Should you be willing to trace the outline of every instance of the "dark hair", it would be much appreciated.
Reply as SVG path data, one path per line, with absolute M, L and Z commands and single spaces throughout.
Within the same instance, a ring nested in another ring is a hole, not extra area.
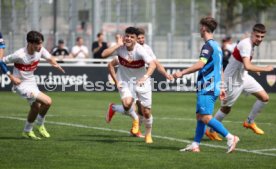
M 80 39 L 84 39 L 81 37 L 77 37 L 76 39 L 77 43 Z
M 264 25 L 259 23 L 257 24 L 255 24 L 252 30 L 254 31 L 252 32 L 266 33 L 266 29 Z
M 138 35 L 145 35 L 145 30 L 142 28 L 137 28 L 139 33 Z
M 44 37 L 43 36 L 40 32 L 35 31 L 31 31 L 27 33 L 27 37 L 26 39 L 28 43 L 39 44 L 43 42 L 44 41 Z
M 100 33 L 97 34 L 98 39 L 101 35 L 102 35 L 104 34 L 100 32 Z
M 209 16 L 205 17 L 200 20 L 200 24 L 207 27 L 208 31 L 207 29 L 207 32 L 212 33 L 213 33 L 217 26 L 217 23 L 215 19 Z
M 133 27 L 128 27 L 127 29 L 126 27 L 125 33 L 128 34 L 135 34 L 137 37 L 139 34 L 139 30 L 137 28 Z
M 63 39 L 59 39 L 58 42 L 58 44 L 64 44 L 64 40 Z

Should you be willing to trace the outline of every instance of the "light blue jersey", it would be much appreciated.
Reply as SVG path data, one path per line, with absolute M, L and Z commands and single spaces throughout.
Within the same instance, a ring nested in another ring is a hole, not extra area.
M 203 68 L 199 71 L 197 82 L 197 94 L 200 95 L 206 95 L 219 96 L 220 92 L 220 88 L 222 64 L 222 51 L 218 43 L 212 39 L 207 41 L 206 41 L 201 50 L 200 58 L 202 61 L 202 59 L 206 61 L 206 63 Z
M 5 47 L 5 45 L 3 37 L 1 31 L 0 34 L 0 49 L 4 49 Z

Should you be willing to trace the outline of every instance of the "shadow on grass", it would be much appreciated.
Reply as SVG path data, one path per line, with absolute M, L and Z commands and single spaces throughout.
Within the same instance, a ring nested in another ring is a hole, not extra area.
M 3 136 L 1 138 L 0 136 L 0 140 L 20 140 L 27 139 L 19 136 L 8 136 L 10 137 L 6 136 L 7 137 Z
M 111 144 L 112 143 L 131 142 L 141 142 L 141 140 L 139 139 L 132 139 L 134 138 L 128 135 L 119 135 L 115 136 L 113 135 L 97 134 L 93 134 L 87 135 L 87 134 L 85 135 L 77 135 L 73 138 L 65 138 L 57 139 L 57 141 L 89 141 L 93 141 L 98 142 Z

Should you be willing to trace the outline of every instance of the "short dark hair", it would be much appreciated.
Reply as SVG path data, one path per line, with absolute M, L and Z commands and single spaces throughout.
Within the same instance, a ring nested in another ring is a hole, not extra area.
M 44 40 L 44 36 L 39 32 L 35 31 L 31 31 L 27 33 L 27 35 L 26 39 L 28 43 L 39 44 L 43 42 Z
M 200 24 L 207 27 L 208 30 L 207 30 L 209 33 L 213 33 L 217 26 L 217 23 L 215 19 L 209 16 L 208 16 L 206 17 L 205 17 L 200 20 Z
M 137 28 L 139 33 L 138 35 L 145 35 L 145 30 L 142 28 Z
M 77 43 L 80 39 L 84 39 L 83 38 L 79 36 L 79 37 L 76 38 Z
M 125 33 L 128 34 L 135 34 L 137 37 L 139 34 L 139 30 L 135 27 L 128 27 L 127 29 L 126 27 Z
M 252 32 L 266 33 L 266 29 L 264 25 L 260 23 L 256 23 L 258 24 L 255 24 L 252 30 L 254 31 Z
M 58 42 L 58 44 L 64 44 L 64 40 L 63 39 L 59 39 Z
M 102 35 L 104 34 L 100 32 L 100 33 L 97 34 L 98 39 L 101 35 Z

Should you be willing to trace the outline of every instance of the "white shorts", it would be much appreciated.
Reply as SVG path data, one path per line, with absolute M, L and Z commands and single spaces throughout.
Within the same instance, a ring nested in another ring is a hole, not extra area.
M 137 99 L 142 103 L 140 104 L 147 108 L 151 108 L 152 102 L 152 98 L 151 81 L 149 80 L 147 80 L 144 84 L 140 86 L 138 85 L 136 85 L 136 89 L 135 87 Z
M 127 97 L 132 97 L 135 101 L 139 100 L 143 106 L 147 108 L 151 108 L 152 102 L 152 96 L 151 85 L 150 81 L 146 81 L 144 85 L 140 86 L 133 84 L 123 83 L 122 87 L 119 91 L 122 100 L 123 99 Z
M 242 92 L 245 92 L 250 94 L 262 91 L 264 90 L 262 86 L 251 76 L 247 74 L 247 75 L 244 76 L 243 83 L 239 85 L 236 85 L 228 86 L 232 84 L 228 84 L 227 90 L 226 93 L 226 97 L 225 101 L 221 101 L 221 106 L 224 106 L 231 107 L 235 102 L 238 98 Z
M 14 86 L 14 89 L 20 96 L 28 101 L 30 105 L 35 101 L 40 92 L 36 83 L 28 82 L 22 82 L 20 85 L 16 86 Z

